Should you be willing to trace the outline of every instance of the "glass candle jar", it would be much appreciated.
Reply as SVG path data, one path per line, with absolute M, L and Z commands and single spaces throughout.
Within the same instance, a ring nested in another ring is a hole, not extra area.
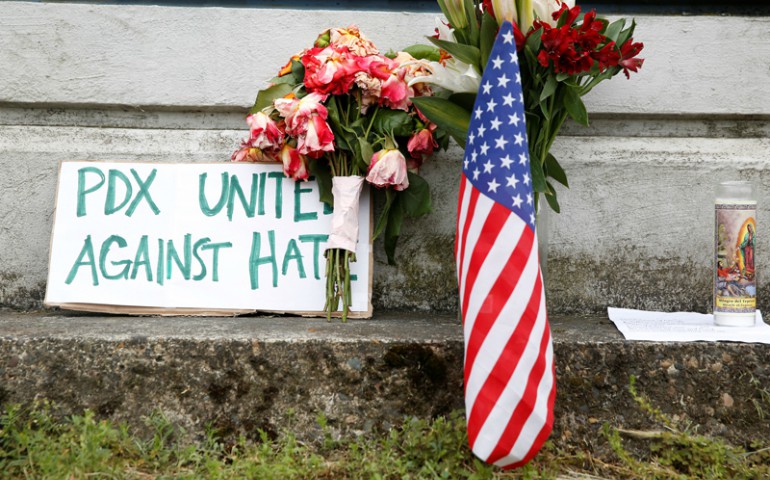
M 745 181 L 722 182 L 717 186 L 715 202 L 715 222 L 714 295 L 714 317 L 716 325 L 729 326 L 754 326 L 756 317 L 757 274 L 755 267 L 755 255 L 756 219 L 757 202 L 752 183 Z

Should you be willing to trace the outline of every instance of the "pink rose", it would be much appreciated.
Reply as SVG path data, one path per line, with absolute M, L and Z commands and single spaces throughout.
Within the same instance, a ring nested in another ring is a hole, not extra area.
M 301 154 L 314 158 L 320 158 L 324 153 L 334 151 L 334 135 L 330 127 L 326 121 L 318 115 L 312 115 L 308 120 L 307 126 L 305 134 L 298 137 L 298 149 Z
M 281 160 L 283 164 L 283 170 L 286 177 L 296 180 L 306 180 L 309 178 L 308 165 L 307 166 L 308 161 L 306 157 L 300 154 L 298 150 L 287 143 L 283 147 L 280 152 Z
M 393 186 L 395 190 L 401 191 L 409 187 L 407 172 L 406 159 L 398 149 L 383 149 L 373 154 L 366 179 L 370 183 L 378 187 L 382 187 Z
M 326 96 L 318 93 L 311 93 L 300 99 L 296 98 L 282 98 L 274 100 L 274 106 L 285 120 L 286 126 L 286 133 L 293 136 L 300 136 L 306 133 L 311 116 L 317 116 L 324 120 L 328 117 L 328 112 L 326 108 L 322 103 L 326 98 Z
M 273 154 L 267 153 L 257 148 L 252 147 L 248 139 L 243 141 L 240 149 L 236 150 L 231 156 L 231 160 L 234 162 L 266 162 L 277 161 Z
M 250 134 L 249 143 L 254 147 L 264 151 L 277 153 L 280 149 L 283 142 L 284 135 L 273 120 L 269 116 L 262 112 L 258 112 L 247 116 L 246 120 L 250 130 Z
M 340 95 L 348 92 L 354 80 L 355 73 L 361 70 L 356 59 L 360 58 L 353 54 L 344 46 L 331 45 L 324 48 L 311 48 L 302 55 L 301 62 L 305 68 L 304 85 L 309 92 L 314 93 Z
M 435 129 L 435 125 L 431 124 L 428 128 L 421 129 L 412 136 L 408 142 L 407 147 L 411 157 L 421 161 L 432 154 L 438 145 L 435 139 L 434 139 L 432 130 Z

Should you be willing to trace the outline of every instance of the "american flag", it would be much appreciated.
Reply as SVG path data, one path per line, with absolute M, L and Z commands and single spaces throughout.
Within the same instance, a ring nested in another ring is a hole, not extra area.
M 465 344 L 465 398 L 469 443 L 475 455 L 487 462 L 507 469 L 525 465 L 539 451 L 552 430 L 555 381 L 551 336 L 547 318 L 544 289 L 540 268 L 535 225 L 536 219 L 525 123 L 521 79 L 512 25 L 507 21 L 500 29 L 483 76 L 472 115 L 465 149 L 459 199 L 456 244 L 456 256 Z

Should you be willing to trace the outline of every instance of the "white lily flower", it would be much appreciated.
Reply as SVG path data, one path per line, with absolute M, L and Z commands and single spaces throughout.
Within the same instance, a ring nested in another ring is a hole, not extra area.
M 536 18 L 547 23 L 553 27 L 556 27 L 557 21 L 553 19 L 553 14 L 561 9 L 562 3 L 566 4 L 569 8 L 573 8 L 575 5 L 575 0 L 532 0 L 532 9 Z
M 408 84 L 410 87 L 418 83 L 429 83 L 438 86 L 455 93 L 476 93 L 479 89 L 481 77 L 471 65 L 459 61 L 454 58 L 450 58 L 444 66 L 441 63 L 424 60 L 418 60 L 414 62 L 429 71 L 431 75 L 425 75 L 413 78 Z
M 519 10 L 518 5 L 522 0 L 492 0 L 492 2 L 494 13 L 499 25 L 501 25 L 505 21 L 509 21 L 514 24 L 518 23 L 519 18 L 518 11 Z M 527 0 L 525 1 L 531 2 L 531 0 Z

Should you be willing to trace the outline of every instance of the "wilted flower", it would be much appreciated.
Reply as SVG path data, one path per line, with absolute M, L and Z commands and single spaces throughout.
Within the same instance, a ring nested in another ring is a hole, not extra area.
M 263 112 L 258 112 L 247 116 L 246 121 L 250 129 L 250 135 L 249 142 L 252 146 L 261 150 L 275 153 L 280 149 L 283 142 L 284 134 L 280 130 L 275 122 L 268 115 Z
M 358 57 L 351 54 L 347 47 L 332 44 L 324 48 L 313 48 L 306 51 L 301 57 L 301 61 L 305 69 L 304 85 L 309 92 L 338 95 L 347 93 L 353 83 L 355 74 L 360 68 L 357 62 Z
M 234 162 L 252 162 L 275 161 L 275 158 L 259 149 L 251 146 L 247 140 L 241 143 L 241 148 L 235 151 L 231 156 L 231 160 Z
M 329 37 L 330 43 L 340 46 L 344 46 L 348 48 L 350 52 L 360 56 L 375 55 L 380 53 L 374 44 L 364 36 L 356 26 L 350 26 L 346 29 L 340 28 L 333 28 L 329 30 Z
M 429 126 L 416 132 L 409 140 L 407 145 L 407 149 L 410 155 L 413 159 L 418 160 L 418 166 L 421 164 L 423 159 L 431 155 L 438 146 L 438 145 L 433 135 L 433 131 L 436 127 L 433 123 Z
M 308 160 L 305 156 L 300 154 L 298 150 L 287 143 L 283 147 L 280 152 L 281 162 L 282 160 L 284 174 L 288 177 L 294 180 L 308 180 L 309 176 L 308 168 L 307 164 Z
M 315 114 L 309 117 L 306 130 L 304 134 L 297 137 L 298 141 L 298 151 L 302 154 L 314 158 L 320 158 L 324 153 L 334 151 L 334 135 L 329 125 L 320 115 Z
M 406 160 L 402 153 L 397 149 L 383 149 L 375 153 L 372 157 L 367 176 L 366 181 L 378 187 L 382 187 L 393 186 L 396 191 L 401 191 L 407 188 L 409 185 L 407 174 Z

